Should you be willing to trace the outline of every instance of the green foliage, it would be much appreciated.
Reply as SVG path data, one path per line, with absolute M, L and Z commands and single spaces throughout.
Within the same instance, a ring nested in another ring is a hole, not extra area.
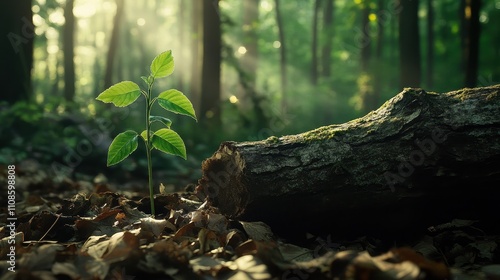
M 118 163 L 122 161 L 126 158 L 133 152 L 137 149 L 138 145 L 137 139 L 138 135 L 135 131 L 128 130 L 124 132 L 119 134 L 118 134 L 112 142 L 109 148 L 107 161 L 108 165 L 113 165 Z
M 160 129 L 154 133 L 152 139 L 152 143 L 153 147 L 159 150 L 169 154 L 178 155 L 186 159 L 186 149 L 183 141 L 181 137 L 174 131 L 170 129 Z
M 183 93 L 179 91 L 174 89 L 170 89 L 159 94 L 158 98 L 158 102 L 160 106 L 167 110 L 171 111 L 175 113 L 189 116 L 196 120 L 194 109 L 191 103 L 187 97 Z
M 101 93 L 96 99 L 103 102 L 108 103 L 112 103 L 118 107 L 124 107 L 129 105 L 133 103 L 141 94 L 140 87 L 133 82 L 129 81 L 123 81 L 112 86 L 108 89 Z
M 171 51 L 167 51 L 160 54 L 156 57 L 155 58 L 152 63 L 150 69 L 151 73 L 150 77 L 155 78 L 167 77 L 168 76 L 172 74 L 174 70 L 174 63 L 172 53 Z
M 87 132 L 91 129 L 97 129 L 98 125 L 95 119 L 87 117 L 76 112 L 71 114 L 67 113 L 60 113 L 47 109 L 51 104 L 39 104 L 35 102 L 24 101 L 20 101 L 10 105 L 5 102 L 0 102 L 0 164 L 10 164 L 13 162 L 20 162 L 27 159 L 35 160 L 43 164 L 49 165 L 56 161 L 61 162 L 68 151 L 77 149 L 78 144 L 91 142 Z M 89 153 L 87 157 L 90 161 L 95 154 L 99 152 L 99 149 L 93 149 Z M 58 105 L 61 100 L 57 100 Z
M 128 130 L 122 133 L 118 134 L 109 146 L 107 162 L 108 166 L 114 165 L 124 160 L 137 149 L 139 136 L 143 139 L 145 144 L 148 164 L 148 172 L 151 209 L 152 215 L 155 215 L 152 176 L 152 169 L 151 150 L 154 148 L 165 153 L 187 158 L 186 150 L 184 142 L 180 136 L 170 128 L 172 124 L 171 120 L 161 116 L 151 116 L 151 109 L 156 100 L 160 106 L 166 110 L 175 113 L 189 116 L 195 120 L 197 120 L 195 112 L 192 104 L 186 96 L 180 91 L 173 89 L 162 92 L 158 96 L 153 98 L 152 93 L 152 88 L 156 78 L 166 77 L 172 74 L 174 70 L 174 60 L 170 50 L 157 55 L 152 62 L 150 68 L 151 74 L 147 77 L 140 77 L 147 84 L 147 90 L 142 90 L 136 83 L 129 81 L 123 81 L 112 86 L 100 94 L 96 99 L 106 103 L 112 103 L 118 107 L 124 107 L 134 103 L 141 94 L 146 98 L 146 129 L 139 134 L 132 130 Z M 159 122 L 167 127 L 152 132 L 151 126 L 152 122 Z

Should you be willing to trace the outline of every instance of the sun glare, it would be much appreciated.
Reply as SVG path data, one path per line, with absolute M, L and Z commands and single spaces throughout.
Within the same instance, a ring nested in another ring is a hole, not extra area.
M 240 46 L 238 49 L 238 53 L 242 54 L 243 56 L 247 51 L 247 50 L 244 46 Z
M 229 101 L 233 104 L 237 103 L 238 102 L 238 98 L 234 95 L 233 95 L 229 97 Z
M 49 15 L 49 21 L 57 25 L 62 25 L 65 23 L 65 19 L 62 11 L 61 10 L 57 10 L 53 12 Z
M 94 16 L 96 13 L 96 4 L 91 1 L 92 2 L 88 2 L 82 5 L 76 5 L 73 10 L 74 15 L 79 18 L 86 18 Z
M 144 18 L 141 18 L 137 19 L 137 25 L 142 27 L 143 26 L 146 24 L 146 20 Z
M 262 1 L 260 5 L 262 9 L 266 12 L 268 12 L 272 10 L 273 9 L 273 5 L 268 1 L 264 0 L 265 1 Z

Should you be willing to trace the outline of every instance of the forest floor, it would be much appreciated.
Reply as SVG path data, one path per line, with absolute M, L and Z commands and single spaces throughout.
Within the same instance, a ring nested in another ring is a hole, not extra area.
M 474 221 L 455 220 L 428 228 L 427 234 L 406 244 L 385 244 L 375 237 L 364 236 L 338 240 L 333 236 L 305 236 L 300 246 L 273 234 L 273 229 L 259 221 L 240 221 L 227 218 L 202 200 L 192 190 L 155 195 L 156 217 L 150 216 L 150 201 L 142 186 L 112 184 L 102 175 L 78 181 L 67 178 L 56 180 L 49 175 L 49 171 L 34 163 L 16 166 L 15 207 L 8 208 L 10 197 L 1 195 L 0 216 L 1 279 L 239 279 L 427 279 L 500 279 L 500 234 L 487 231 Z M 0 178 L 3 186 L 8 181 L 7 167 L 3 166 Z

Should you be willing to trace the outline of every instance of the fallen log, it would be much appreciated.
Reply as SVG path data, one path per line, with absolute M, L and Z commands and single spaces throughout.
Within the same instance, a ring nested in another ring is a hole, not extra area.
M 197 189 L 206 195 L 208 201 L 226 215 L 245 220 L 259 220 L 270 224 L 274 231 L 283 234 L 302 229 L 307 232 L 336 235 L 376 233 L 394 235 L 402 234 L 456 218 L 483 220 L 493 225 L 500 225 L 498 206 L 500 202 L 500 86 L 466 89 L 440 94 L 408 87 L 374 111 L 361 118 L 342 124 L 334 124 L 296 135 L 273 137 L 258 142 L 223 142 L 216 153 L 202 163 L 202 175 Z

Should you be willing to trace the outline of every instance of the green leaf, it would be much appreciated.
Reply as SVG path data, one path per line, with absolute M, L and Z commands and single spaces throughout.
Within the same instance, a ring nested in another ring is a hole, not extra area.
M 196 120 L 197 120 L 193 106 L 189 99 L 180 91 L 174 89 L 170 89 L 159 94 L 158 99 L 157 99 L 160 106 L 167 110 L 172 112 L 189 116 Z
M 167 128 L 170 128 L 172 123 L 173 122 L 169 119 L 161 116 L 150 116 L 149 119 L 150 122 L 160 122 L 164 124 Z
M 141 79 L 147 84 L 145 85 L 149 85 L 149 82 L 148 77 L 144 76 L 141 76 Z
M 149 140 L 146 138 L 147 132 L 147 130 L 144 130 L 140 135 L 144 140 L 145 141 L 147 142 Z M 150 132 L 151 137 L 152 135 L 152 133 Z
M 124 132 L 117 135 L 109 147 L 108 154 L 107 162 L 107 166 L 111 166 L 120 162 L 126 158 L 133 152 L 137 149 L 138 143 L 137 139 L 138 135 L 135 131 L 128 130 Z
M 139 86 L 135 83 L 130 81 L 123 81 L 112 86 L 100 94 L 96 99 L 105 103 L 112 103 L 118 107 L 124 107 L 129 105 L 135 101 L 141 94 Z
M 172 74 L 174 70 L 174 63 L 172 53 L 173 52 L 169 50 L 169 51 L 164 52 L 155 57 L 150 66 L 151 74 L 154 78 L 166 77 Z
M 170 129 L 161 129 L 155 132 L 152 138 L 152 143 L 153 147 L 163 152 L 170 154 L 176 155 L 186 159 L 186 150 L 185 145 L 181 137 L 174 131 Z

